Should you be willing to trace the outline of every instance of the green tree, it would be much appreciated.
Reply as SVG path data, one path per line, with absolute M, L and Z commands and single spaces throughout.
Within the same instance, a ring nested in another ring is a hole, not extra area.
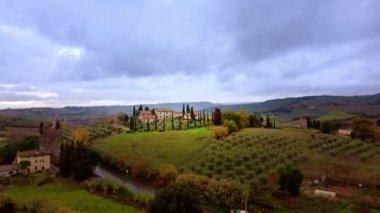
M 185 104 L 183 104 L 182 111 L 182 117 L 186 116 L 185 115 Z
M 231 120 L 225 120 L 223 124 L 223 126 L 227 127 L 228 128 L 228 132 L 229 134 L 233 132 L 235 132 L 239 129 L 238 128 L 236 124 L 235 121 Z
M 352 136 L 355 138 L 359 138 L 363 140 L 372 138 L 374 134 L 374 126 L 371 120 L 364 118 L 354 118 L 352 122 L 352 129 L 353 127 Z
M 279 187 L 280 185 L 280 190 L 289 192 L 292 196 L 298 196 L 300 187 L 302 183 L 304 177 L 300 170 L 296 167 L 287 165 L 287 166 L 280 168 L 277 172 L 279 177 L 278 181 Z
M 195 192 L 187 185 L 178 183 L 174 183 L 163 189 L 158 191 L 154 199 L 149 206 L 148 211 L 150 213 L 201 213 L 203 212 L 200 206 L 200 201 Z
M 28 169 L 31 164 L 30 161 L 26 160 L 22 160 L 24 161 L 19 162 L 18 166 L 17 164 L 18 169 L 23 170 L 23 172 L 26 176 L 27 172 L 25 171 Z

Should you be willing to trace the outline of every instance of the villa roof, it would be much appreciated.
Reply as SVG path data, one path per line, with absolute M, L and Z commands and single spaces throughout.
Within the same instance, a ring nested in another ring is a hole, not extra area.
M 158 112 L 174 112 L 174 110 L 169 108 L 156 108 L 155 111 Z
M 39 156 L 50 155 L 50 152 L 39 150 L 28 150 L 26 151 L 19 151 L 17 154 L 18 157 L 34 157 Z

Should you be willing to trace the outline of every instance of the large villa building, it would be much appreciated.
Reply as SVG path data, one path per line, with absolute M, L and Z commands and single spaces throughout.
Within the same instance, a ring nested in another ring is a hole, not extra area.
M 149 110 L 140 111 L 138 115 L 138 119 L 143 122 L 158 120 L 169 119 L 173 117 L 176 118 L 182 117 L 184 119 L 190 119 L 191 117 L 190 113 L 185 113 L 185 115 L 184 116 L 182 112 L 178 112 L 172 109 L 168 108 L 158 108 L 151 111 Z M 199 112 L 194 112 L 195 118 L 195 119 L 199 119 L 201 115 L 201 113 Z

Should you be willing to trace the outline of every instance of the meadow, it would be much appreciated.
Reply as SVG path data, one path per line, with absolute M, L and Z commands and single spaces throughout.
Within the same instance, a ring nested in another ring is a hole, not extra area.
M 121 160 L 130 165 L 141 160 L 148 160 L 152 162 L 153 166 L 157 168 L 160 165 L 164 163 L 170 163 L 175 165 L 178 167 L 188 167 L 194 159 L 196 159 L 202 151 L 204 149 L 209 145 L 212 138 L 212 131 L 207 128 L 197 128 L 193 129 L 180 131 L 151 132 L 125 133 L 115 135 L 99 140 L 93 144 L 93 148 L 104 154 L 111 155 Z
M 120 212 L 131 213 L 144 212 L 133 207 L 113 202 L 112 200 L 103 198 L 103 197 L 96 195 L 90 193 L 76 185 L 61 181 L 56 181 L 53 183 L 49 183 L 41 186 L 33 185 L 24 185 L 12 186 L 8 187 L 5 191 L 0 191 L 0 195 L 2 194 L 14 199 L 19 209 L 26 203 L 30 202 L 32 199 L 41 198 L 45 198 L 53 200 L 58 202 L 69 209 L 76 210 L 83 212 L 92 213 L 115 213 Z

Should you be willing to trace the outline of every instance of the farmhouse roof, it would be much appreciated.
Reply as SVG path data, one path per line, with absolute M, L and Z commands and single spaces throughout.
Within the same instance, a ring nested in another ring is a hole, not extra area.
M 4 165 L 0 165 L 0 172 L 3 172 L 12 171 L 16 169 L 16 166 L 13 164 L 8 164 Z
M 50 155 L 50 152 L 39 150 L 28 150 L 26 151 L 19 151 L 17 154 L 18 157 L 34 157 L 39 156 Z
M 169 108 L 156 108 L 155 111 L 160 112 L 174 112 L 174 110 Z

